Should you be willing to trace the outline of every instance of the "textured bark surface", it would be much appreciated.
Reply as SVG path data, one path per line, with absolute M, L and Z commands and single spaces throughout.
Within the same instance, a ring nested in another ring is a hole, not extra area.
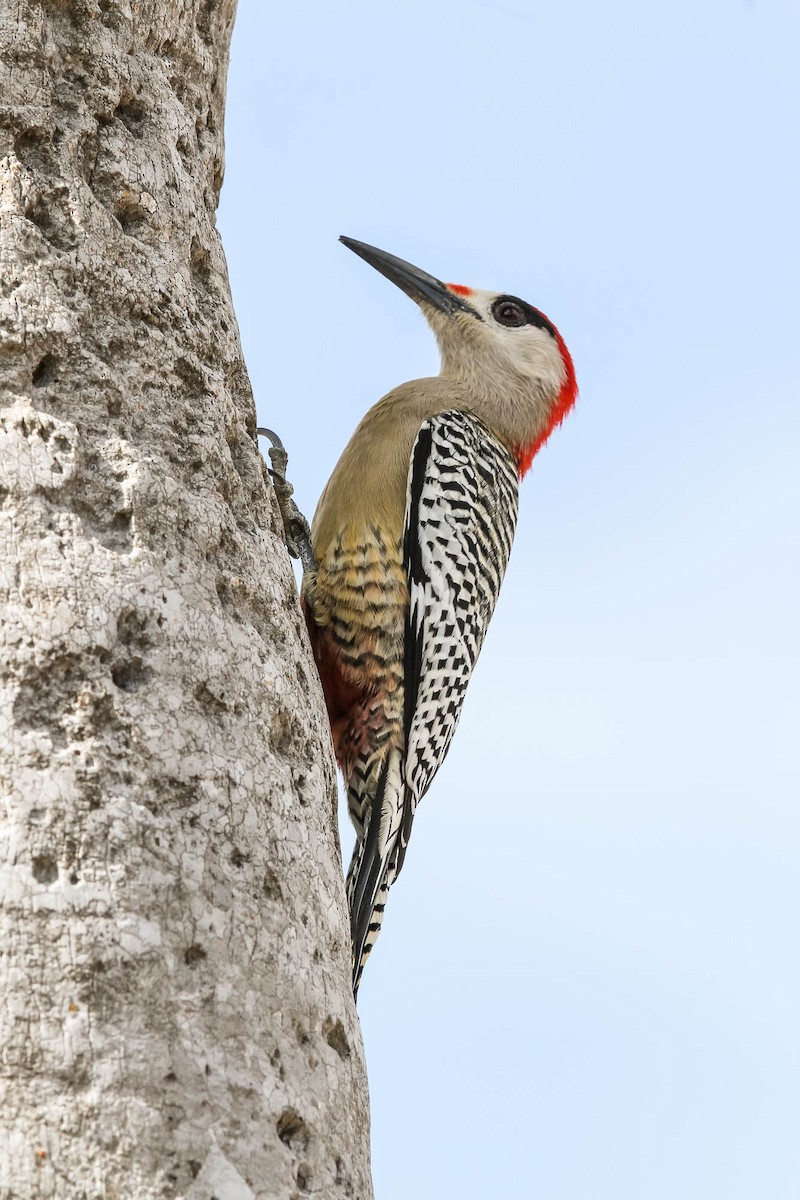
M 0 828 L 0 1197 L 92 1198 L 370 1196 L 367 1098 L 361 1042 L 349 987 L 349 942 L 334 814 L 334 778 L 328 731 L 268 481 L 254 441 L 254 415 L 214 217 L 221 180 L 224 89 L 234 0 L 0 0 L 0 568 L 2 618 Z

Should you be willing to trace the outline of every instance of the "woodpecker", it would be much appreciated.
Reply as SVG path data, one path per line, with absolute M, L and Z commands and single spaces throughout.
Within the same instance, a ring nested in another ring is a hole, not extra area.
M 373 406 L 357 427 L 322 493 L 310 531 L 290 499 L 282 447 L 270 452 L 290 550 L 303 560 L 302 602 L 327 705 L 337 759 L 345 780 L 349 813 L 358 835 L 347 878 L 353 951 L 353 990 L 356 997 L 364 966 L 380 931 L 387 896 L 402 867 L 416 809 L 447 754 L 508 562 L 517 519 L 518 486 L 536 454 L 575 403 L 578 389 L 572 360 L 560 333 L 541 311 L 515 296 L 445 283 L 391 254 L 343 236 L 341 241 L 418 303 L 437 340 L 441 355 L 441 374 L 400 385 Z

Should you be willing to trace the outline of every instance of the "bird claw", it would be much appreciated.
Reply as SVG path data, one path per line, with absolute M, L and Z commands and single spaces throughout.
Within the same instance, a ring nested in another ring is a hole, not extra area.
M 311 531 L 308 523 L 292 498 L 294 490 L 293 486 L 286 478 L 288 463 L 288 454 L 279 436 L 271 430 L 264 427 L 258 427 L 257 434 L 268 438 L 272 444 L 268 452 L 272 467 L 268 472 L 272 480 L 282 519 L 284 530 L 284 539 L 288 552 L 292 557 L 300 560 L 304 571 L 316 570 L 316 562 L 311 543 Z

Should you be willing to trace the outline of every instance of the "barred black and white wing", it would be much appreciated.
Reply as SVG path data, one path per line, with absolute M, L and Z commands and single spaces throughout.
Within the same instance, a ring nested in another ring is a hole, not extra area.
M 408 485 L 404 546 L 410 592 L 405 651 L 405 793 L 403 818 L 392 877 L 400 871 L 415 809 L 444 759 L 458 723 L 466 689 L 496 603 L 509 559 L 517 519 L 519 478 L 516 463 L 506 447 L 474 416 L 461 411 L 447 411 L 426 421 L 420 428 L 412 453 Z
M 359 839 L 348 876 L 354 958 L 354 990 L 357 994 L 361 973 L 381 927 L 387 894 L 402 866 L 415 810 L 445 757 L 457 725 L 469 679 L 481 647 L 509 559 L 518 509 L 518 475 L 515 461 L 500 441 L 473 415 L 455 410 L 442 413 L 422 423 L 413 447 L 408 480 L 404 545 L 410 599 L 405 628 L 404 697 L 404 752 L 393 749 L 383 759 L 364 837 Z

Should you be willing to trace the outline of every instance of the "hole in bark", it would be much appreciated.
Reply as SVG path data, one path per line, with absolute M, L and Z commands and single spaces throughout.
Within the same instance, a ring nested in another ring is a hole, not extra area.
M 117 688 L 126 692 L 136 692 L 147 681 L 148 671 L 143 666 L 141 658 L 135 657 L 114 667 L 111 673 L 112 680 Z
M 127 189 L 116 200 L 114 207 L 114 213 L 124 233 L 128 236 L 142 240 L 150 218 L 150 214 L 142 204 L 138 196 Z
M 32 873 L 37 882 L 48 885 L 56 881 L 58 877 L 58 867 L 56 861 L 48 855 L 34 856 L 32 863 Z
M 184 951 L 184 962 L 191 966 L 207 958 L 207 953 L 205 949 L 197 943 L 193 943 Z
M 245 865 L 249 860 L 249 856 L 243 853 L 238 847 L 234 847 L 230 856 L 230 861 L 234 867 L 239 868 Z
M 297 1186 L 301 1192 L 309 1193 L 312 1177 L 312 1172 L 307 1163 L 300 1163 L 297 1168 L 296 1177 Z
M 323 1022 L 322 1031 L 327 1042 L 336 1052 L 342 1060 L 348 1059 L 352 1053 L 342 1022 L 338 1019 L 333 1019 L 329 1017 Z
M 128 236 L 141 240 L 140 235 L 143 229 L 146 218 L 142 209 L 138 209 L 131 207 L 127 207 L 117 211 L 116 215 L 123 232 Z
M 67 188 L 58 188 L 46 200 L 41 196 L 25 208 L 25 217 L 40 230 L 43 237 L 57 250 L 66 251 L 73 249 L 76 244 L 75 230 L 71 219 L 68 214 L 59 208 L 59 198 L 67 193 Z
M 47 353 L 39 362 L 33 372 L 32 377 L 33 386 L 38 388 L 46 386 L 57 379 L 57 374 L 58 360 L 54 355 Z
M 142 129 L 147 113 L 146 105 L 132 93 L 124 94 L 114 113 L 118 118 L 134 136 L 141 137 Z
M 50 133 L 45 128 L 33 127 L 20 132 L 14 143 L 15 152 L 20 161 L 30 170 L 34 171 L 38 170 L 48 175 L 52 175 L 51 157 L 51 149 L 52 141 Z
M 125 537 L 130 533 L 132 515 L 130 512 L 120 511 L 115 515 L 111 524 L 111 530 L 112 534 L 119 534 Z
M 286 1107 L 282 1112 L 276 1124 L 277 1133 L 281 1141 L 296 1153 L 304 1153 L 308 1148 L 311 1138 L 310 1129 L 297 1110 L 291 1107 Z

